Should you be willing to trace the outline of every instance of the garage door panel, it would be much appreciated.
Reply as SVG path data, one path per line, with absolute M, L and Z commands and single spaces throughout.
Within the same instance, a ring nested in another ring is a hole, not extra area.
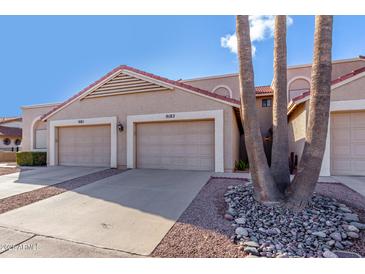
M 58 128 L 58 138 L 59 142 L 58 147 L 58 161 L 59 165 L 74 166 L 91 166 L 110 167 L 111 144 L 110 125 L 99 125 L 97 126 L 64 127 Z
M 357 128 L 357 127 L 352 129 L 351 132 L 351 140 L 354 141 L 360 141 L 365 142 L 365 126 L 362 128 Z
M 365 175 L 365 112 L 349 112 L 347 113 L 339 113 L 331 114 L 331 167 L 333 175 Z
M 137 168 L 143 168 L 170 169 L 201 170 L 214 170 L 214 121 L 185 121 L 183 122 L 151 123 L 137 124 L 137 132 L 136 136 L 137 142 Z
M 354 112 L 352 113 L 351 114 L 351 123 L 353 124 L 357 127 L 365 127 L 365 125 L 364 114 L 361 112 Z
M 351 153 L 351 146 L 349 145 L 346 146 L 342 145 L 343 146 L 339 145 L 335 145 L 336 149 L 334 151 L 332 156 L 335 157 L 341 157 L 346 156 L 350 157 Z
M 349 115 L 346 113 L 335 113 L 330 116 L 332 116 L 332 120 L 331 122 L 332 126 L 330 127 L 335 128 L 348 128 L 350 125 L 350 115 Z

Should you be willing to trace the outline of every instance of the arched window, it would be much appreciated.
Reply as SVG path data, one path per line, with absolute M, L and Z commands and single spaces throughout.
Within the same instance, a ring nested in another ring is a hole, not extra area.
M 297 78 L 293 78 L 288 84 L 288 101 L 289 101 L 293 100 L 291 99 L 298 96 L 302 94 L 310 89 L 310 81 L 308 78 L 304 77 L 295 77 Z
M 224 85 L 219 85 L 215 87 L 212 91 L 212 93 L 214 93 L 228 98 L 232 98 L 232 91 L 228 86 Z
M 16 146 L 20 146 L 21 142 L 21 140 L 20 139 L 16 139 L 14 143 L 15 143 Z
M 10 145 L 11 141 L 9 138 L 6 138 L 3 140 L 3 144 L 7 146 Z

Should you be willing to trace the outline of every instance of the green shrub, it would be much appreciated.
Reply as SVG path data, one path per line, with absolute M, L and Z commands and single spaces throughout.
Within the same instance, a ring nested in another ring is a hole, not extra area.
M 37 152 L 27 151 L 23 151 L 21 152 L 17 152 L 16 155 L 16 161 L 19 166 L 43 166 L 47 164 L 47 153 L 45 152 Z
M 242 170 L 240 171 L 247 170 L 249 168 L 249 164 L 246 162 L 242 160 L 238 160 L 240 161 L 236 161 L 235 164 L 235 169 L 238 170 Z

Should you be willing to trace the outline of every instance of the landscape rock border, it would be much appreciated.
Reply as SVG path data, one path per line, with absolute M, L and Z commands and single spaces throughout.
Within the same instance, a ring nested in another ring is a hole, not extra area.
M 297 213 L 281 207 L 265 206 L 257 202 L 253 196 L 253 188 L 251 184 L 241 185 L 229 186 L 224 196 L 228 207 L 225 213 L 224 218 L 230 221 L 235 228 L 235 232 L 231 239 L 235 243 L 239 245 L 244 252 L 255 256 L 266 257 L 316 257 L 337 258 L 335 250 L 346 250 L 352 246 L 354 241 L 360 238 L 359 234 L 361 230 L 365 230 L 365 224 L 361 223 L 357 214 L 345 204 L 340 203 L 335 199 L 320 195 L 314 194 L 309 205 L 304 211 Z

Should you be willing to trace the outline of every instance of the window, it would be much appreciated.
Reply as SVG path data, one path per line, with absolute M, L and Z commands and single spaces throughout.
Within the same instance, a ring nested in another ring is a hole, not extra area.
M 7 146 L 10 145 L 11 141 L 9 138 L 6 138 L 3 140 L 3 144 Z
M 18 146 L 20 146 L 21 142 L 21 140 L 20 139 L 16 139 L 15 141 L 15 145 Z
M 40 129 L 35 131 L 35 148 L 38 149 L 43 149 L 47 148 L 47 130 L 42 130 Z
M 271 107 L 272 105 L 272 100 L 270 99 L 262 99 L 262 107 Z

